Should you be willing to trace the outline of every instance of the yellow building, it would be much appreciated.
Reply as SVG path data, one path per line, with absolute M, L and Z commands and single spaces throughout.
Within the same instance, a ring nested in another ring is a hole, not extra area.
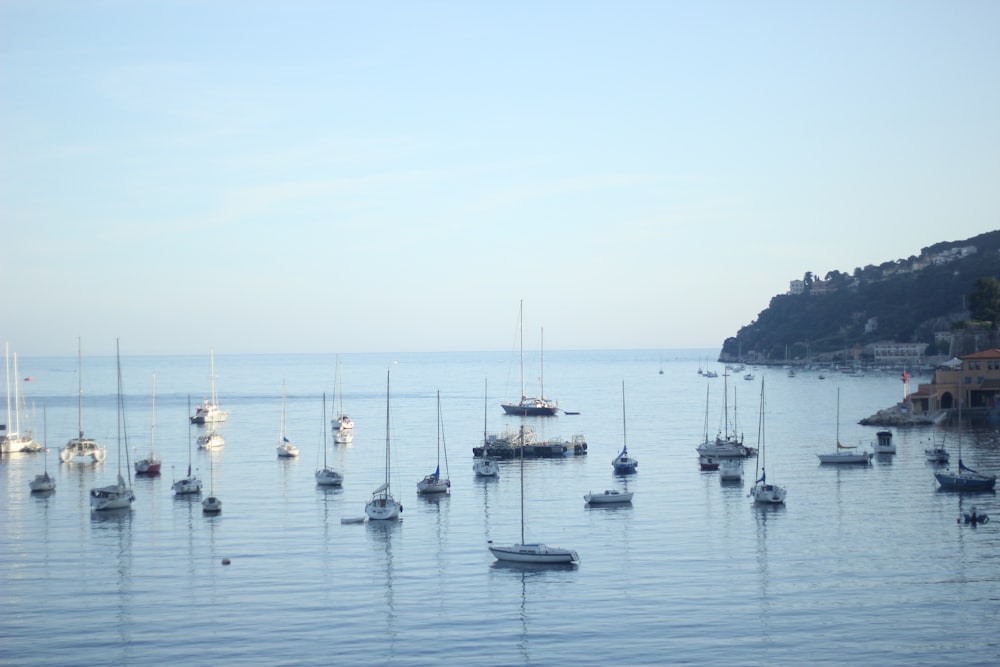
M 988 412 L 994 410 L 1000 403 L 1000 349 L 994 348 L 961 357 L 958 361 L 943 365 L 935 373 L 931 383 L 918 385 L 918 390 L 905 397 L 914 414 L 929 414 L 958 407 L 959 398 L 961 398 L 962 408 L 980 412 Z

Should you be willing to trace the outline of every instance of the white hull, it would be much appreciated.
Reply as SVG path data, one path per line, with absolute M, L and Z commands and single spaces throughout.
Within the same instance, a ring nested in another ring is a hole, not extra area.
M 499 561 L 542 564 L 568 564 L 579 561 L 576 551 L 548 547 L 543 544 L 516 544 L 508 546 L 495 546 L 490 540 L 488 549 Z
M 218 406 L 213 403 L 207 401 L 197 407 L 195 415 L 191 417 L 191 422 L 195 424 L 208 424 L 224 422 L 228 419 L 229 412 L 221 410 Z
M 349 444 L 353 442 L 353 437 L 354 435 L 353 428 L 349 429 L 344 429 L 336 431 L 334 435 L 334 440 L 336 444 Z
M 479 458 L 475 462 L 473 468 L 474 472 L 479 476 L 488 477 L 493 477 L 498 476 L 499 470 L 498 465 L 495 460 Z
M 277 454 L 279 458 L 293 458 L 299 456 L 299 449 L 294 445 L 287 443 L 277 447 Z
M 401 505 L 386 493 L 373 498 L 372 500 L 368 502 L 365 508 L 366 515 L 372 520 L 393 520 L 398 518 L 402 509 Z
M 209 450 L 221 449 L 225 443 L 224 439 L 218 432 L 213 431 L 209 433 L 198 437 L 197 442 L 199 448 Z
M 198 494 L 202 491 L 202 483 L 200 479 L 191 477 L 174 482 L 172 489 L 175 495 Z
M 427 476 L 429 477 L 417 483 L 418 492 L 426 494 L 445 493 L 449 491 L 450 487 L 450 480 L 431 476 Z
M 221 511 L 222 507 L 222 503 L 220 499 L 214 496 L 210 496 L 202 501 L 203 513 L 216 513 Z
M 98 511 L 128 508 L 135 499 L 134 493 L 122 483 L 116 485 L 92 489 L 90 493 L 90 503 L 92 509 Z
M 770 484 L 756 483 L 751 490 L 751 495 L 756 503 L 763 504 L 779 504 L 783 503 L 787 493 L 786 489 Z
M 867 452 L 857 453 L 838 453 L 825 454 L 817 455 L 821 463 L 828 464 L 865 464 L 869 463 L 873 455 Z
M 60 461 L 67 463 L 75 462 L 78 459 L 85 459 L 89 458 L 93 463 L 99 463 L 105 460 L 107 453 L 106 448 L 97 444 L 95 440 L 80 438 L 70 440 L 64 448 L 60 451 Z
M 590 504 L 605 504 L 626 503 L 631 502 L 633 496 L 633 492 L 620 492 L 616 490 L 606 490 L 602 493 L 595 494 L 590 492 L 584 496 L 585 501 Z
M 315 474 L 316 484 L 324 486 L 341 486 L 343 482 L 343 475 L 333 469 L 325 468 L 316 472 Z
M 55 479 L 46 473 L 38 475 L 29 483 L 30 490 L 33 492 L 51 491 L 55 489 L 56 483 Z
M 738 481 L 743 479 L 743 468 L 742 461 L 738 459 L 726 459 L 720 462 L 719 473 L 720 471 L 720 480 L 727 481 Z
M 30 452 L 36 452 L 42 449 L 41 445 L 33 440 L 31 436 L 23 436 L 16 434 L 8 434 L 0 443 L 0 452 L 5 453 Z

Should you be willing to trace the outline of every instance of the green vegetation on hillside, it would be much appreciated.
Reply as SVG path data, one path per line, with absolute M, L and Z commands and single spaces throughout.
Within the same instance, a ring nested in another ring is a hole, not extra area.
M 947 331 L 970 319 L 988 322 L 993 329 L 1000 317 L 1000 231 L 993 231 L 963 241 L 943 242 L 923 249 L 920 255 L 854 270 L 853 275 L 831 270 L 822 280 L 810 273 L 804 274 L 802 294 L 777 294 L 756 319 L 724 342 L 720 361 L 744 360 L 777 361 L 823 357 L 833 359 L 855 356 L 865 345 L 882 341 L 928 343 L 928 354 L 936 353 L 935 332 Z M 975 252 L 964 250 L 974 246 Z

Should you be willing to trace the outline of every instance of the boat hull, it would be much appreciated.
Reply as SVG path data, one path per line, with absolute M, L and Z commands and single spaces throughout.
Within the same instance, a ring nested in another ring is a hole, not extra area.
M 315 478 L 318 485 L 325 486 L 341 486 L 343 482 L 343 475 L 331 469 L 327 468 L 317 471 L 315 474 Z
M 202 483 L 200 479 L 189 477 L 175 482 L 172 486 L 172 489 L 175 495 L 199 494 L 202 489 Z
M 935 477 L 942 488 L 952 490 L 979 491 L 987 491 L 994 490 L 996 481 L 995 476 L 970 475 L 963 474 L 936 473 Z
M 398 518 L 403 507 L 390 496 L 382 496 L 374 498 L 368 502 L 365 508 L 366 515 L 372 520 L 393 520 Z
M 162 463 L 160 459 L 151 458 L 138 461 L 134 464 L 136 473 L 149 475 L 160 474 Z
M 90 495 L 91 508 L 96 511 L 129 508 L 135 499 L 134 493 L 126 487 L 121 485 L 116 485 L 91 490 Z
M 29 487 L 32 492 L 36 492 L 51 491 L 55 489 L 56 484 L 55 479 L 46 473 L 36 475 L 35 479 L 29 482 Z
M 298 457 L 299 451 L 297 447 L 289 444 L 277 446 L 277 454 L 279 458 L 291 458 Z
M 202 501 L 203 513 L 209 513 L 209 514 L 221 512 L 222 507 L 222 503 L 220 499 L 214 496 L 210 496 Z
M 94 440 L 81 438 L 79 439 L 70 440 L 64 448 L 60 452 L 60 460 L 65 463 L 69 463 L 76 462 L 77 459 L 90 459 L 91 462 L 98 463 L 102 462 L 106 459 L 107 452 L 106 448 L 98 445 Z
M 770 484 L 757 483 L 750 491 L 755 503 L 762 504 L 783 504 L 787 493 L 786 489 Z
M 824 464 L 867 464 L 871 461 L 872 453 L 854 453 L 850 454 L 840 453 L 834 453 L 832 454 L 825 454 L 817 455 L 820 462 Z
M 435 494 L 448 492 L 450 488 L 450 480 L 437 478 L 426 478 L 417 483 L 417 488 L 420 493 L 427 494 Z
M 475 461 L 473 468 L 476 475 L 483 477 L 493 477 L 498 476 L 499 470 L 497 463 L 490 459 L 484 459 L 480 458 Z
M 602 493 L 595 494 L 590 492 L 584 496 L 585 501 L 590 504 L 611 504 L 630 503 L 633 497 L 633 492 L 620 492 L 611 490 L 607 490 Z
M 516 544 L 508 546 L 497 546 L 490 542 L 489 549 L 494 556 L 500 561 L 541 564 L 567 564 L 577 562 L 579 557 L 575 551 L 548 547 L 543 544 Z

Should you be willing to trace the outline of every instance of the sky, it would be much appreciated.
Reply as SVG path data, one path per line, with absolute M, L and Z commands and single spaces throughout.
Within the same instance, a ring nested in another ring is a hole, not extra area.
M 564 1 L 459 2 L 0 0 L 0 338 L 22 355 L 74 355 L 79 337 L 92 349 L 119 338 L 135 354 L 253 353 L 511 350 L 517 343 L 519 302 L 524 301 L 525 346 L 552 349 L 715 348 L 755 318 L 794 279 L 909 257 L 937 242 L 962 240 L 1000 227 L 1000 2 L 991 1 Z

